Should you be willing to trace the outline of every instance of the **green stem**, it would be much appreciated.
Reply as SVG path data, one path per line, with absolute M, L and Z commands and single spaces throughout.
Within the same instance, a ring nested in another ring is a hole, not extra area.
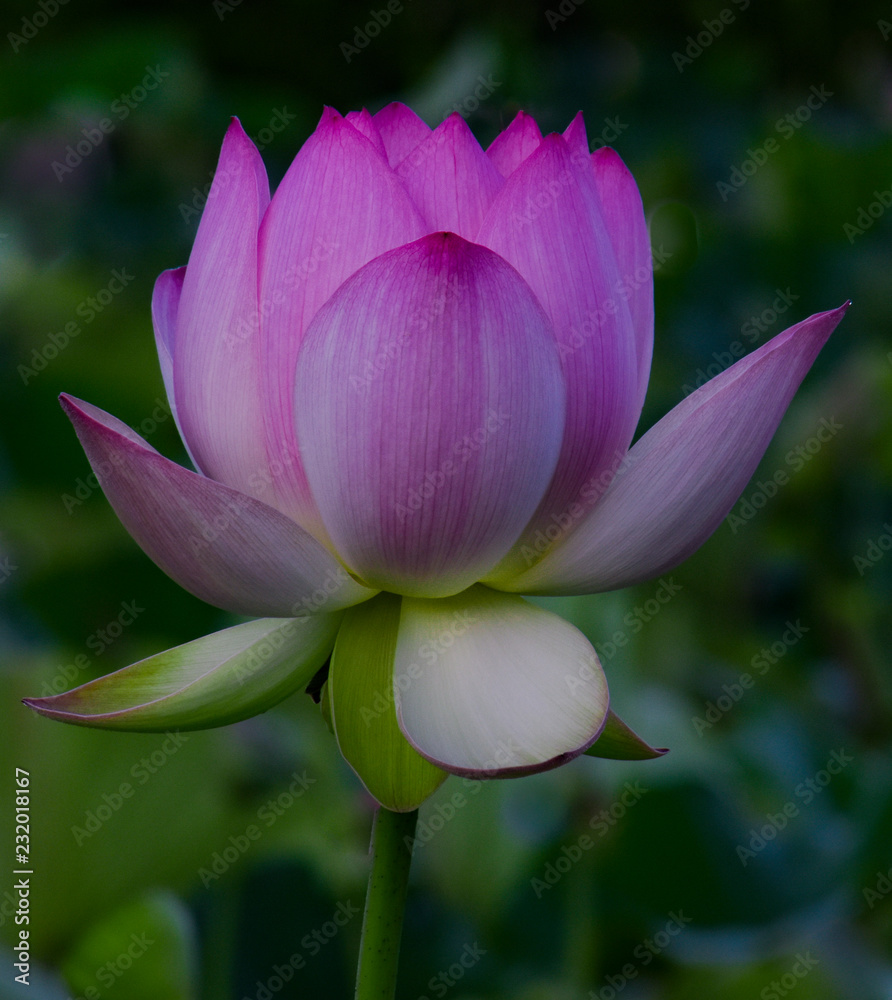
M 379 806 L 374 819 L 371 848 L 371 868 L 363 922 L 355 996 L 355 1000 L 393 1000 L 395 994 L 400 944 L 411 857 L 411 848 L 418 815 L 417 810 L 407 813 L 397 813 Z

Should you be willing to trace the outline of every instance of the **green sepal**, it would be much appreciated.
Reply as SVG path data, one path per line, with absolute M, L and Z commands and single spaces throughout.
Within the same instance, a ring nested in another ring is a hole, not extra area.
M 645 742 L 618 717 L 612 710 L 608 710 L 607 719 L 604 728 L 596 741 L 584 754 L 600 758 L 619 760 L 642 760 L 659 758 L 669 751 L 665 748 L 654 748 Z
M 330 733 L 334 736 L 334 726 L 332 716 L 330 693 L 330 688 L 327 679 L 321 689 L 319 707 L 323 719 Z
M 271 618 L 260 619 L 217 632 L 150 657 L 57 696 L 24 700 L 26 704 L 44 716 L 78 725 L 126 731 L 154 731 L 202 729 L 232 723 L 266 711 L 299 688 L 305 687 L 330 652 L 343 612 L 339 612 L 291 619 Z
M 393 669 L 400 615 L 401 597 L 383 592 L 371 600 L 346 611 L 334 648 L 327 688 L 335 734 L 341 752 L 374 798 L 386 808 L 400 813 L 414 810 L 445 780 L 447 774 L 420 756 L 407 741 L 399 728 L 394 701 Z

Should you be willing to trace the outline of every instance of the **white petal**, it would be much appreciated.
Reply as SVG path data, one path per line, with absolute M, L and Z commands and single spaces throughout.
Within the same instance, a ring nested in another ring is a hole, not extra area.
M 402 732 L 419 753 L 438 766 L 453 773 L 481 777 L 515 776 L 555 768 L 585 751 L 598 736 L 606 720 L 609 698 L 606 680 L 593 647 L 578 629 L 554 614 L 514 596 L 498 593 L 479 585 L 452 597 L 436 599 L 403 598 L 394 671 L 394 692 Z

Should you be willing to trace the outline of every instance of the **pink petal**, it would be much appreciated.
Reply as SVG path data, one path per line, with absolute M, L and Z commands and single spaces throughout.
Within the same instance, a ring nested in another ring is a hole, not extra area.
M 475 238 L 480 225 L 496 194 L 504 184 L 504 180 L 480 147 L 466 123 L 459 114 L 453 113 L 399 164 L 396 171 L 425 220 L 429 231 L 451 231 L 471 241 Z
M 638 369 L 629 305 L 616 291 L 620 274 L 603 219 L 588 156 L 573 158 L 563 137 L 551 134 L 509 179 L 495 201 L 477 238 L 515 266 L 536 294 L 552 321 L 560 349 L 567 389 L 567 421 L 560 461 L 545 499 L 502 570 L 508 574 L 526 568 L 519 549 L 563 516 L 590 478 L 615 465 L 628 448 L 637 418 L 636 400 Z
M 628 301 L 634 333 L 638 371 L 638 384 L 635 413 L 637 418 L 643 405 L 649 377 L 653 346 L 654 322 L 653 283 L 653 263 L 648 232 L 641 198 L 634 178 L 615 151 L 607 147 L 601 147 L 591 157 L 604 220 L 619 268 L 620 284 L 617 288 L 620 296 Z
M 173 371 L 173 359 L 175 351 L 177 314 L 186 270 L 186 266 L 162 272 L 155 283 L 152 302 L 152 316 L 156 339 L 156 344 L 163 381 L 169 405 L 182 440 L 196 469 L 200 469 L 197 462 L 188 447 L 178 414 L 175 395 L 175 383 Z
M 586 129 L 585 127 L 583 114 L 580 110 L 568 126 L 563 132 L 563 136 L 573 156 L 589 156 L 589 149 Z
M 632 585 L 672 569 L 700 547 L 725 518 L 751 478 L 795 392 L 822 347 L 845 313 L 848 303 L 838 309 L 813 316 L 783 332 L 688 396 L 636 443 L 604 496 L 570 535 L 560 540 L 538 563 L 500 587 L 514 592 L 572 594 L 611 590 Z M 533 561 L 540 553 L 531 547 L 528 559 Z
M 298 365 L 296 390 L 299 440 L 309 480 L 330 536 L 345 562 L 370 585 L 400 593 L 435 596 L 461 591 L 497 562 L 516 538 L 539 501 L 554 468 L 564 422 L 564 390 L 552 334 L 540 306 L 516 272 L 494 254 L 455 235 L 439 233 L 380 256 L 345 283 L 319 313 L 308 332 Z
M 383 158 L 387 159 L 387 152 L 381 135 L 373 118 L 365 108 L 360 111 L 352 111 L 347 114 L 345 121 L 350 123 L 354 128 L 372 142 L 376 149 Z
M 152 307 L 152 315 L 160 366 L 165 388 L 172 411 L 176 409 L 174 393 L 173 364 L 177 314 L 186 267 L 163 271 L 156 281 L 153 292 Z
M 538 149 L 542 141 L 542 136 L 534 117 L 520 110 L 506 130 L 500 133 L 487 149 L 486 153 L 498 171 L 506 178 L 524 161 Z
M 393 168 L 418 145 L 432 133 L 430 127 L 405 105 L 398 102 L 392 102 L 372 116 L 387 150 L 389 163 Z
M 328 108 L 316 130 L 298 154 L 272 200 L 261 227 L 260 298 L 264 384 L 261 393 L 271 471 L 274 479 L 271 503 L 319 536 L 324 534 L 297 449 L 294 427 L 294 375 L 296 360 L 307 325 L 323 303 L 346 278 L 375 256 L 425 234 L 426 228 L 402 186 L 372 143 L 335 112 Z
M 257 235 L 260 218 L 268 202 L 268 184 L 260 155 L 235 118 L 226 135 L 217 168 L 182 285 L 172 346 L 174 391 L 181 432 L 198 467 L 211 478 L 253 494 L 250 482 L 267 467 L 260 401 L 259 353 L 256 335 Z M 167 288 L 168 315 L 171 287 Z
M 366 600 L 375 593 L 357 584 L 316 540 L 279 512 L 249 496 L 190 471 L 164 458 L 119 420 L 90 404 L 65 395 L 60 398 L 106 495 L 127 530 L 154 562 L 180 585 L 204 601 L 238 614 L 289 618 L 320 611 L 333 611 Z

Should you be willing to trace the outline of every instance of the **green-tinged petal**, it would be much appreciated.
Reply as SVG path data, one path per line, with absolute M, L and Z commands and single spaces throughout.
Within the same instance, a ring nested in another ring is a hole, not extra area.
M 551 769 L 583 753 L 595 740 L 605 723 L 609 700 L 607 682 L 593 647 L 579 630 L 560 617 L 520 598 L 477 585 L 455 596 L 437 599 L 403 597 L 394 678 L 399 723 L 408 741 L 427 759 L 450 772 L 477 777 L 511 777 Z
M 327 687 L 336 737 L 342 754 L 374 797 L 388 809 L 402 813 L 417 808 L 447 777 L 446 773 L 422 758 L 405 739 L 397 723 L 393 692 L 394 662 L 400 614 L 400 597 L 384 593 L 346 612 L 335 644 Z
M 669 751 L 665 748 L 653 748 L 643 740 L 616 715 L 613 711 L 609 710 L 603 731 L 596 741 L 585 753 L 594 757 L 617 760 L 642 760 L 659 758 Z
M 25 700 L 26 704 L 45 716 L 77 725 L 131 731 L 163 731 L 169 729 L 202 729 L 232 723 L 263 712 L 308 683 L 330 652 L 341 618 L 340 612 L 292 619 L 261 619 L 220 631 L 150 657 L 58 696 Z

